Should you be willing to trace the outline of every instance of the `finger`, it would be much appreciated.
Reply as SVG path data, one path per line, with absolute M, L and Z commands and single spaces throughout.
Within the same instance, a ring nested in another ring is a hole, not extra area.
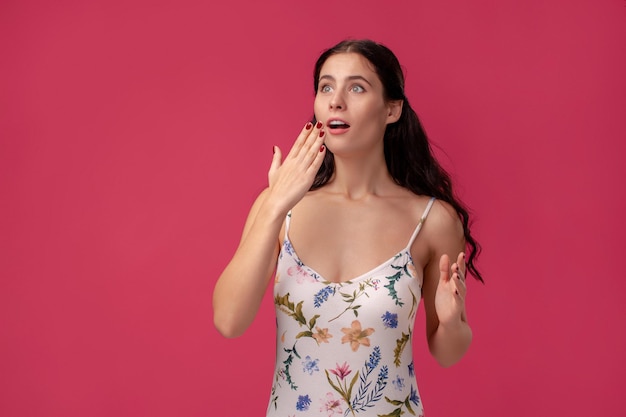
M 454 297 L 461 301 L 463 301 L 465 296 L 461 290 L 459 288 L 455 287 L 454 288 L 453 290 L 452 290 L 454 294 Z
M 464 281 L 458 277 L 457 273 L 453 273 L 453 279 L 451 280 L 454 284 L 454 286 L 455 294 L 459 296 L 464 299 L 466 295 L 467 291 L 467 289 L 466 285 Z
M 277 146 L 273 146 L 273 156 L 268 175 L 269 178 L 271 178 L 273 174 L 277 171 L 281 164 L 282 158 L 282 153 L 279 147 Z
M 465 275 L 463 271 L 460 263 L 454 263 L 451 268 L 453 274 L 453 278 L 454 278 L 463 282 L 465 281 Z
M 440 280 L 447 281 L 451 280 L 450 279 L 450 275 L 449 258 L 447 254 L 443 254 L 440 259 L 439 265 L 440 275 Z
M 316 156 L 324 139 L 323 138 L 325 134 L 323 123 L 318 121 L 312 129 L 310 133 L 306 138 L 301 150 L 306 153 L 305 155 L 309 157 L 313 155 L 313 160 Z
M 323 160 L 323 157 L 320 161 L 320 153 L 324 154 L 326 149 L 324 145 L 325 136 L 325 132 L 322 128 L 318 133 L 314 141 L 310 143 L 310 147 L 307 152 L 307 157 L 302 162 L 308 165 L 309 170 L 313 170 L 317 171 Z
M 320 136 L 316 142 L 316 146 L 319 145 L 319 147 L 313 147 L 312 149 L 315 154 L 314 158 L 309 168 L 309 171 L 312 171 L 313 175 L 317 173 L 324 160 L 326 152 L 326 148 L 323 143 L 324 135 L 324 131 L 320 132 Z
M 462 277 L 462 279 L 465 279 L 466 273 L 465 253 L 464 252 L 460 252 L 457 258 L 457 265 L 458 265 L 460 269 L 460 273 Z
M 309 150 L 311 146 L 310 139 L 314 141 L 318 136 L 320 131 L 323 127 L 323 123 L 319 122 L 314 126 L 311 122 L 308 122 L 303 129 L 297 138 L 291 150 L 288 155 L 288 157 L 296 157 L 303 154 L 306 154 Z
M 461 272 L 458 263 L 453 263 L 450 269 L 451 271 L 451 282 L 454 284 L 455 288 L 459 285 L 465 285 L 463 274 Z

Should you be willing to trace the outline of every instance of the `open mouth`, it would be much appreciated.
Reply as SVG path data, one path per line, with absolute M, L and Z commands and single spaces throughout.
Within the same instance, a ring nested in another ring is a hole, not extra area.
M 350 127 L 350 125 L 340 120 L 333 120 L 328 123 L 328 127 L 330 130 L 339 129 L 346 129 Z

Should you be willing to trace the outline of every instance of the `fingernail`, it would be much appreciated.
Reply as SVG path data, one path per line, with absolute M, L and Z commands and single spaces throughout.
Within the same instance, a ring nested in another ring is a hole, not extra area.
M 320 148 L 320 152 L 323 152 L 325 148 L 325 147 L 323 144 Z
M 316 128 L 320 129 L 322 126 L 322 122 L 318 121 L 316 125 Z
M 305 125 L 305 129 L 308 130 L 310 130 L 312 128 L 312 124 L 313 123 L 309 122 Z
M 272 152 L 274 155 L 276 151 L 275 146 L 272 146 Z
M 322 130 L 321 132 L 320 130 L 319 137 L 323 137 L 325 133 L 326 132 Z

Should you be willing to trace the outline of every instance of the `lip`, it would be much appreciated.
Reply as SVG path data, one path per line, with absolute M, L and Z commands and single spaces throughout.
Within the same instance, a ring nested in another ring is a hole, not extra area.
M 342 119 L 338 118 L 331 118 L 327 120 L 326 126 L 329 130 L 330 129 L 332 128 L 330 124 L 333 121 L 338 121 L 349 126 L 350 126 L 349 123 Z
M 334 117 L 327 120 L 326 125 L 326 130 L 328 134 L 333 135 L 341 135 L 349 131 L 350 129 L 350 124 L 343 119 Z M 339 128 L 333 127 L 329 124 L 333 121 L 338 121 L 348 126 L 349 127 L 345 127 Z

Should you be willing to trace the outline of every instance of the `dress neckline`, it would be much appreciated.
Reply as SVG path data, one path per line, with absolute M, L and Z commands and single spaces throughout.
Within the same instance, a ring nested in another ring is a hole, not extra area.
M 292 213 L 290 209 L 286 216 L 285 225 L 284 241 L 283 248 L 285 243 L 289 246 L 292 255 L 300 267 L 306 269 L 314 276 L 317 281 L 342 285 L 347 284 L 352 284 L 360 281 L 364 279 L 368 276 L 377 272 L 385 267 L 390 265 L 393 261 L 404 255 L 408 256 L 407 264 L 414 265 L 410 251 L 412 245 L 420 231 L 423 224 L 435 201 L 435 197 L 431 197 L 425 209 L 406 246 L 386 261 L 360 275 L 345 281 L 331 281 L 326 279 L 314 269 L 307 265 L 300 259 L 294 246 L 289 237 L 289 232 Z
M 367 278 L 367 277 L 392 264 L 392 262 L 404 255 L 408 255 L 408 259 L 407 264 L 410 264 L 414 266 L 410 251 L 409 245 L 401 250 L 384 262 L 361 274 L 353 278 L 347 280 L 335 281 L 328 280 L 321 274 L 311 267 L 304 263 L 298 255 L 296 250 L 289 238 L 288 233 L 285 237 L 285 243 L 289 244 L 290 251 L 289 251 L 300 267 L 305 269 L 314 276 L 316 280 L 325 283 L 344 285 L 354 284 Z

